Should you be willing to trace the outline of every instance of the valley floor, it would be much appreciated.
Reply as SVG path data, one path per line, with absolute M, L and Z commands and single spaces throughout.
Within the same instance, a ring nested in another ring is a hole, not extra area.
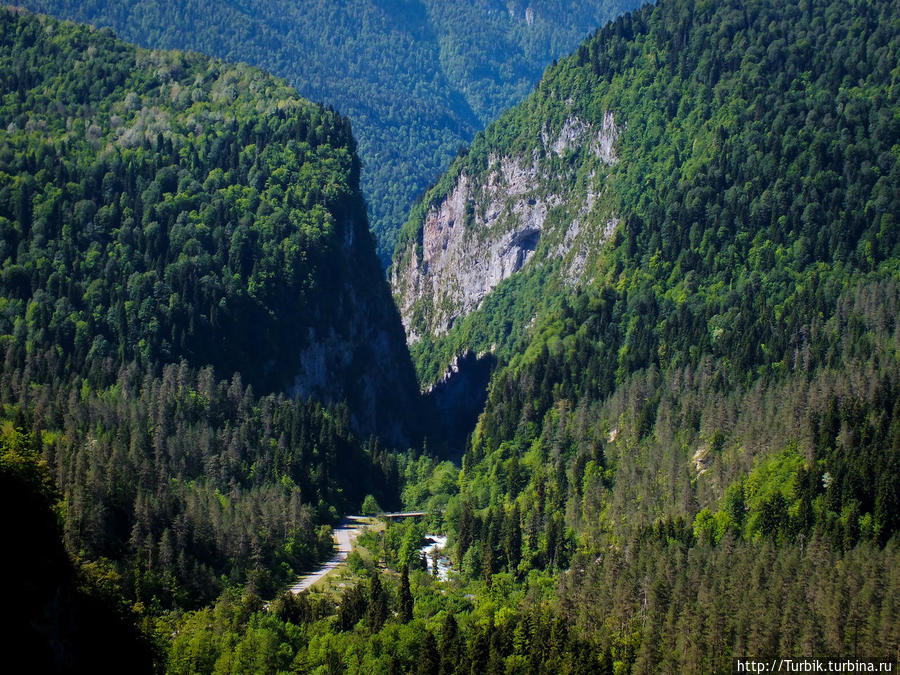
M 334 536 L 337 543 L 337 548 L 333 556 L 312 573 L 302 576 L 289 590 L 294 594 L 298 594 L 310 588 L 346 561 L 356 539 L 367 526 L 371 524 L 371 519 L 364 516 L 352 515 L 344 518 L 341 523 L 334 531 Z

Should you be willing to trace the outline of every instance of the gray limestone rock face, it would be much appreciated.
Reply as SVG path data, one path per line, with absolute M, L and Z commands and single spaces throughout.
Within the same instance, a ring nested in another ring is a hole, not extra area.
M 410 345 L 427 334 L 436 337 L 446 334 L 457 320 L 476 310 L 499 284 L 530 265 L 543 264 L 556 258 L 564 259 L 564 280 L 569 286 L 577 285 L 591 251 L 610 237 L 618 221 L 612 213 L 601 219 L 599 227 L 592 224 L 598 219 L 590 218 L 602 190 L 602 179 L 592 173 L 587 188 L 578 192 L 565 178 L 555 174 L 546 158 L 581 151 L 589 152 L 601 166 L 618 162 L 614 147 L 620 131 L 611 112 L 607 112 L 598 128 L 571 114 L 555 134 L 546 128 L 541 132 L 540 145 L 530 155 L 508 156 L 489 155 L 487 172 L 478 177 L 462 171 L 450 191 L 426 213 L 422 225 L 420 247 L 408 246 L 392 271 L 391 283 Z M 554 245 L 540 246 L 550 236 Z

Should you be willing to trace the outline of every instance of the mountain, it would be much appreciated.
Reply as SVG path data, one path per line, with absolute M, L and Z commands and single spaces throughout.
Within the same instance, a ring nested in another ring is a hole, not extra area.
M 88 377 L 135 361 L 145 368 L 184 361 L 196 369 L 210 364 L 221 379 L 236 373 L 258 393 L 285 392 L 329 402 L 348 401 L 356 429 L 402 438 L 404 410 L 414 408 L 417 392 L 387 285 L 382 281 L 358 184 L 360 167 L 347 119 L 301 99 L 281 81 L 246 66 L 231 66 L 193 54 L 146 51 L 117 41 L 108 30 L 91 31 L 5 14 L 2 73 L 8 97 L 3 107 L 2 212 L 3 335 L 10 365 L 54 348 L 53 373 Z
M 0 10 L 0 130 L 0 340 L 3 356 L 0 391 L 3 452 L 39 460 L 59 488 L 65 547 L 88 562 L 111 565 L 131 603 L 162 608 L 198 606 L 233 585 L 248 584 L 265 594 L 331 551 L 330 525 L 370 494 L 387 507 L 397 500 L 396 464 L 381 451 L 382 439 L 404 443 L 416 433 L 418 391 L 395 309 L 375 252 L 358 183 L 359 163 L 347 119 L 301 98 L 282 81 L 248 66 L 232 65 L 195 54 L 146 50 L 120 41 L 108 30 L 77 26 L 12 8 Z
M 444 511 L 460 574 L 492 598 L 491 584 L 519 579 L 532 591 L 532 575 L 546 573 L 557 579 L 556 616 L 616 672 L 727 672 L 734 656 L 749 653 L 849 653 L 896 654 L 897 637 L 890 592 L 900 518 L 900 336 L 896 313 L 900 304 L 900 104 L 897 85 L 900 14 L 895 3 L 874 1 L 853 4 L 664 0 L 612 21 L 547 72 L 531 97 L 488 127 L 416 206 L 400 237 L 390 275 L 420 379 L 425 386 L 446 387 L 471 364 L 494 361 L 483 410 L 464 449 L 458 492 Z M 862 604 L 833 603 L 816 594 L 824 587 L 839 588 Z M 841 623 L 851 613 L 860 628 L 848 636 Z
M 685 502 L 671 513 L 692 516 L 697 504 L 710 506 L 730 481 L 794 439 L 804 448 L 802 464 L 817 465 L 810 432 L 852 399 L 891 418 L 897 352 L 895 310 L 898 299 L 900 184 L 895 50 L 898 15 L 892 3 L 862 2 L 850 16 L 838 17 L 827 4 L 785 8 L 772 1 L 752 4 L 673 1 L 638 10 L 609 24 L 548 72 L 531 97 L 485 130 L 417 206 L 404 229 L 392 266 L 392 285 L 423 384 L 454 377 L 465 355 L 490 356 L 500 364 L 490 383 L 488 403 L 472 441 L 471 461 L 514 446 L 524 453 L 552 425 L 592 408 L 590 447 L 622 447 L 623 415 L 633 414 L 630 443 L 679 438 L 666 461 L 683 466 Z M 708 398 L 783 395 L 795 385 L 811 427 L 770 428 L 773 439 L 730 438 L 725 428 L 745 413 L 684 412 L 678 415 L 662 404 L 675 390 L 683 393 L 668 403 L 682 410 L 689 393 Z M 896 480 L 888 440 L 856 489 L 861 509 L 891 503 Z M 836 393 L 834 378 L 874 378 L 871 390 Z M 883 543 L 897 528 L 894 514 L 873 528 Z M 820 377 L 832 383 L 814 393 L 808 389 Z M 817 441 L 837 452 L 831 437 Z
M 125 2 L 53 0 L 27 0 L 28 9 L 114 29 L 122 37 L 148 47 L 197 50 L 220 58 L 251 63 L 287 79 L 304 96 L 333 105 L 353 121 L 364 166 L 363 183 L 382 260 L 389 260 L 396 234 L 415 196 L 446 167 L 460 146 L 470 141 L 475 132 L 529 92 L 551 60 L 570 51 L 590 31 L 618 13 L 637 6 L 639 0 L 544 0 L 537 2 L 486 0 L 409 0 L 334 2 L 273 0 L 258 2 L 129 0 Z
M 403 353 L 395 314 L 357 316 L 327 275 L 344 255 L 369 291 L 347 284 L 356 299 L 380 293 L 371 240 L 347 226 L 362 209 L 347 123 L 258 71 L 181 53 L 148 52 L 117 42 L 107 32 L 4 11 L 0 164 L 4 365 L 0 375 L 0 479 L 11 500 L 4 513 L 32 551 L 9 545 L 17 619 L 39 622 L 15 633 L 43 650 L 58 627 L 76 664 L 108 624 L 119 648 L 135 645 L 133 670 L 145 665 L 144 644 L 165 672 L 723 673 L 741 669 L 738 659 L 820 657 L 882 671 L 900 654 L 900 178 L 900 9 L 888 0 L 785 2 L 775 0 L 663 0 L 607 25 L 551 68 L 529 99 L 487 128 L 413 209 L 390 273 L 419 375 L 440 420 L 416 408 L 426 439 L 407 454 L 386 450 L 378 437 L 361 442 L 358 400 L 327 405 L 278 393 L 294 375 L 292 351 L 279 351 L 281 329 L 311 325 L 322 356 L 351 347 L 357 320 L 387 326 L 385 342 Z M 360 535 L 344 566 L 314 592 L 276 594 L 288 579 L 328 554 L 336 514 L 379 504 L 425 514 L 390 520 Z M 127 265 L 160 276 L 169 305 L 118 272 Z M 207 312 L 207 289 L 222 279 L 227 314 Z M 282 288 L 294 293 L 303 316 L 282 316 Z M 224 320 L 242 316 L 266 333 L 260 341 Z M 368 374 L 374 367 L 364 350 L 346 373 Z M 236 335 L 198 351 L 198 335 Z M 81 630 L 79 618 L 94 615 L 103 623 Z M 281 359 L 273 371 L 255 370 L 268 358 Z M 335 340 L 322 339 L 318 325 L 333 326 Z M 206 274 L 183 276 L 186 262 Z
M 456 357 L 468 351 L 494 353 L 506 360 L 536 332 L 527 329 L 546 307 L 585 292 L 628 292 L 629 312 L 616 314 L 622 337 L 647 343 L 626 359 L 615 356 L 626 371 L 656 363 L 662 366 L 694 344 L 696 354 L 735 352 L 734 338 L 753 330 L 759 339 L 742 351 L 738 372 L 779 357 L 763 350 L 788 305 L 812 312 L 791 282 L 811 276 L 846 281 L 891 265 L 896 254 L 896 167 L 891 28 L 874 24 L 886 10 L 878 3 L 862 3 L 849 36 L 836 36 L 814 2 L 795 29 L 778 13 L 771 35 L 758 24 L 775 11 L 767 5 L 713 5 L 679 7 L 670 28 L 649 25 L 659 14 L 648 8 L 613 21 L 547 73 L 534 94 L 483 132 L 413 210 L 392 262 L 392 284 L 422 380 L 433 383 Z M 740 314 L 741 298 L 761 305 Z M 777 330 L 783 340 L 803 322 Z M 644 314 L 632 327 L 638 296 Z M 733 40 L 725 51 L 714 40 Z

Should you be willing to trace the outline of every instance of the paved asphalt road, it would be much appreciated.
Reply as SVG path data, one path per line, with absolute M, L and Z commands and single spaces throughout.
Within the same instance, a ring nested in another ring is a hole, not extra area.
M 290 588 L 291 593 L 297 594 L 308 589 L 345 561 L 352 549 L 353 543 L 366 526 L 366 520 L 361 516 L 346 516 L 334 531 L 334 535 L 337 542 L 337 549 L 333 557 L 327 561 L 316 571 L 300 577 L 297 583 Z

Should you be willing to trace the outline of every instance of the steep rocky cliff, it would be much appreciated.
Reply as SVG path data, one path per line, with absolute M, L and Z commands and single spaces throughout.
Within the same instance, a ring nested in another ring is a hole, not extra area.
M 347 224 L 348 233 L 326 273 L 335 281 L 335 292 L 322 299 L 323 307 L 319 320 L 310 324 L 305 335 L 297 336 L 298 354 L 296 366 L 286 387 L 289 393 L 328 402 L 347 401 L 357 430 L 364 433 L 377 433 L 393 443 L 409 443 L 418 435 L 419 394 L 413 367 L 404 342 L 402 325 L 374 251 L 374 244 L 364 214 Z
M 591 119 L 568 102 L 564 117 L 535 129 L 528 142 L 511 149 L 504 141 L 504 129 L 511 122 L 504 118 L 476 140 L 468 156 L 459 161 L 413 213 L 394 258 L 390 279 L 411 347 L 423 339 L 442 340 L 462 320 L 483 307 L 486 299 L 508 278 L 524 274 L 541 287 L 577 288 L 591 276 L 594 262 L 620 221 L 609 195 L 611 169 L 620 161 L 615 148 L 624 122 L 608 110 Z M 463 341 L 455 351 L 458 356 L 469 348 L 494 350 L 496 343 L 476 344 Z M 430 380 L 439 372 L 429 371 L 422 376 Z M 524 327 L 510 327 L 510 332 Z

